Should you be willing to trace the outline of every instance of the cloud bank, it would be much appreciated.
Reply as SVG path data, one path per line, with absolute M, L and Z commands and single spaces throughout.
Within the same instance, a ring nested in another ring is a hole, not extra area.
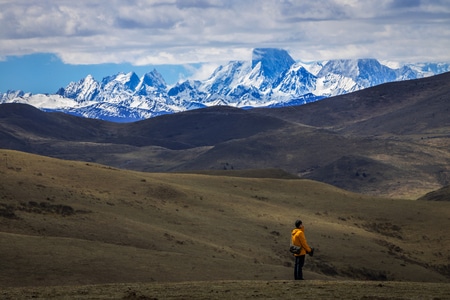
M 341 58 L 362 58 L 371 57 L 379 59 L 408 62 L 431 61 L 450 61 L 450 0 L 380 0 L 376 1 L 338 0 L 307 1 L 293 0 L 138 0 L 123 1 L 119 0 L 60 0 L 56 1 L 0 0 L 0 57 L 14 56 L 36 53 L 56 53 L 66 64 L 130 63 L 134 65 L 179 64 L 203 62 L 216 63 L 239 59 L 250 59 L 251 49 L 257 47 L 273 47 L 287 49 L 295 59 L 308 60 L 321 60 Z

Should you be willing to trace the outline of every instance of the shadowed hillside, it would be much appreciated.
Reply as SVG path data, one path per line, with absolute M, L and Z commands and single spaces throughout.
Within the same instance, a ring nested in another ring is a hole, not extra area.
M 441 282 L 450 282 L 448 259 L 450 255 L 447 228 L 450 224 L 450 203 L 443 201 L 414 201 L 377 198 L 352 193 L 312 180 L 215 176 L 197 174 L 149 173 L 122 170 L 91 163 L 60 160 L 13 151 L 0 150 L 0 233 L 2 265 L 0 272 L 0 285 L 5 286 L 34 286 L 96 284 L 128 282 L 167 282 L 217 280 L 292 280 L 293 260 L 287 250 L 293 221 L 299 217 L 304 221 L 308 242 L 317 249 L 314 257 L 307 257 L 305 275 L 307 279 L 336 279 Z
M 450 201 L 450 186 L 446 186 L 442 188 L 435 191 L 433 191 L 419 198 L 418 200 L 438 201 Z
M 22 104 L 0 104 L 0 144 L 2 148 L 18 150 L 58 158 L 99 163 L 123 169 L 151 172 L 210 172 L 267 169 L 279 169 L 298 177 L 316 180 L 347 190 L 369 195 L 413 199 L 450 184 L 450 120 L 448 113 L 450 109 L 450 72 L 433 77 L 385 84 L 353 93 L 295 107 L 246 110 L 221 106 L 162 116 L 134 123 L 121 124 L 85 119 L 57 113 L 46 113 Z

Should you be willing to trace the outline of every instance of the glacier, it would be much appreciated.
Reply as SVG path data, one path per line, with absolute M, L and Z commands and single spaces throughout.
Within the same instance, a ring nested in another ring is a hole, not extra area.
M 400 65 L 393 62 L 381 62 L 375 59 L 339 59 L 326 61 L 310 62 L 295 61 L 286 50 L 273 48 L 254 48 L 251 61 L 232 61 L 219 67 L 205 80 L 185 80 L 169 86 L 156 68 L 140 77 L 133 72 L 110 75 L 98 81 L 90 75 L 76 82 L 71 82 L 65 87 L 60 89 L 54 94 L 33 94 L 20 91 L 8 91 L 0 94 L 0 103 L 25 103 L 46 111 L 57 111 L 83 117 L 99 119 L 116 122 L 131 122 L 162 115 L 211 106 L 224 105 L 243 108 L 268 107 L 276 107 L 300 105 L 326 98 L 352 92 L 388 82 L 421 78 L 450 71 L 450 63 L 421 63 Z

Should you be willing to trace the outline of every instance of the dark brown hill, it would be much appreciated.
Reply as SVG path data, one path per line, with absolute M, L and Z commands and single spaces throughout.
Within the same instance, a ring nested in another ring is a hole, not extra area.
M 176 114 L 162 116 L 132 123 L 114 123 L 77 117 L 61 113 L 47 113 L 25 104 L 14 104 L 0 104 L 0 127 L 2 135 L 2 145 L 10 143 L 20 145 L 20 142 L 11 142 L 15 140 L 30 144 L 48 140 L 63 141 L 100 143 L 136 146 L 159 146 L 174 150 L 186 149 L 204 146 L 212 146 L 219 143 L 234 139 L 246 138 L 260 132 L 271 130 L 286 126 L 287 122 L 277 118 L 263 115 L 253 114 L 241 109 L 223 106 L 183 112 Z
M 123 124 L 92 120 L 56 113 L 46 113 L 22 104 L 0 104 L 0 144 L 2 148 L 19 150 L 58 158 L 96 162 L 115 167 L 149 172 L 230 170 L 281 169 L 296 176 L 318 180 L 345 189 L 361 193 L 414 199 L 450 183 L 450 128 L 449 119 L 450 73 L 417 80 L 391 83 L 301 106 L 282 108 L 245 110 L 221 106 L 162 116 L 134 123 Z
M 0 105 L 0 118 L 1 132 L 5 134 L 9 134 L 18 138 L 25 142 L 28 140 L 30 144 L 41 139 L 48 139 L 74 141 L 85 141 L 98 139 L 101 140 L 106 132 L 111 132 L 116 126 L 116 124 L 99 120 L 82 118 L 62 113 L 53 113 L 44 112 L 30 105 L 15 103 L 6 103 Z M 4 142 L 7 140 L 3 139 L 0 141 Z
M 435 201 L 450 201 L 450 185 L 449 185 L 435 191 L 433 191 L 419 198 L 418 200 Z
M 211 146 L 231 140 L 247 138 L 258 133 L 285 127 L 288 123 L 278 118 L 251 113 L 241 109 L 224 106 L 193 110 L 169 115 L 164 115 L 159 117 L 132 123 L 124 124 L 120 132 L 119 142 L 127 141 L 128 144 L 140 146 L 149 146 L 147 145 L 159 146 L 175 150 L 187 149 L 204 146 Z

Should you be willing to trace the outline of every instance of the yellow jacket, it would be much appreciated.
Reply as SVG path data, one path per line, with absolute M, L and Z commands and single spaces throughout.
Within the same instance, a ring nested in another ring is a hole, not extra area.
M 299 227 L 301 228 L 296 228 L 292 230 L 291 236 L 292 242 L 293 245 L 301 247 L 301 250 L 299 254 L 294 254 L 294 256 L 298 256 L 305 255 L 309 252 L 311 251 L 311 249 L 308 244 L 305 237 L 304 232 L 304 226 Z

